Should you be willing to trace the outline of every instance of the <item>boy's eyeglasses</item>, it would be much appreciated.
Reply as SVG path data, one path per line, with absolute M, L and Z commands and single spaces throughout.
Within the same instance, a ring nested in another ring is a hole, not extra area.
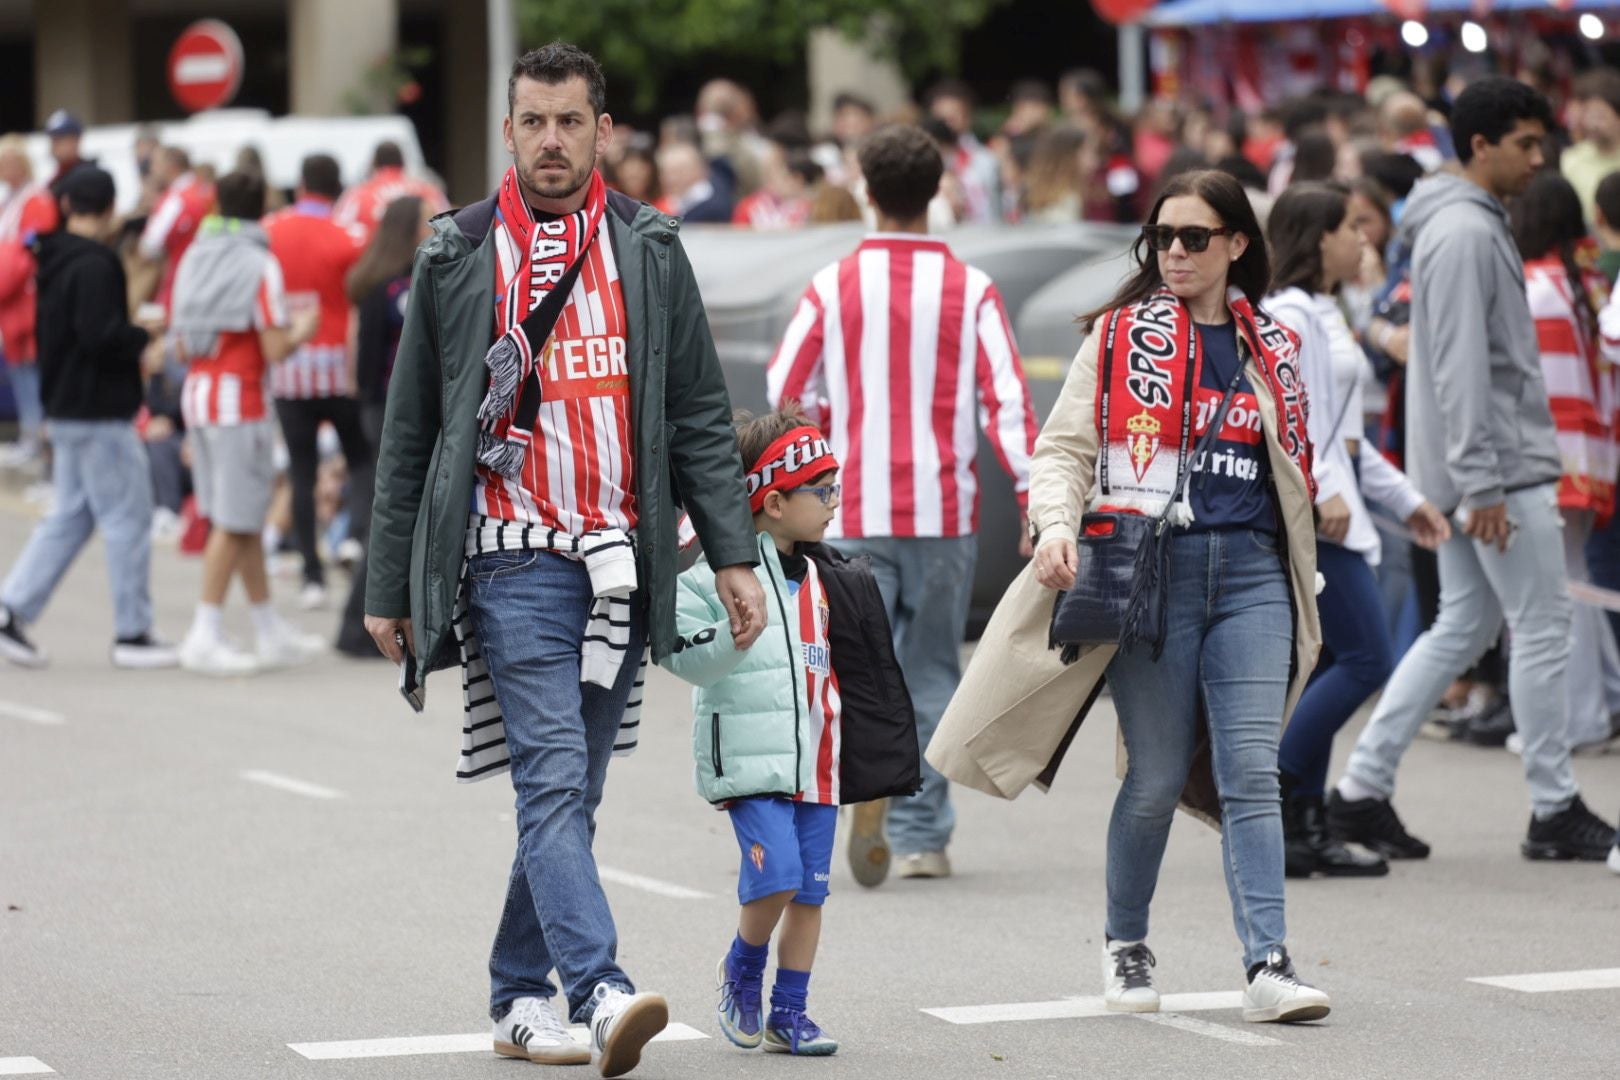
M 1215 228 L 1196 226 L 1173 227 L 1165 225 L 1144 225 L 1141 234 L 1152 250 L 1162 252 L 1170 250 L 1176 239 L 1180 239 L 1187 253 L 1201 253 L 1207 250 L 1213 237 L 1231 235 L 1237 230 L 1226 227 Z
M 830 506 L 832 502 L 840 497 L 842 484 L 837 483 L 828 485 L 812 486 L 802 486 L 792 489 L 790 493 L 807 492 L 815 494 L 824 506 Z

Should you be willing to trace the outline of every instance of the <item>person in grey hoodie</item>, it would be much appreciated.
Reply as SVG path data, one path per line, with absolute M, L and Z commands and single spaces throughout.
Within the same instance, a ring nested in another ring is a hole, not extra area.
M 1336 839 L 1359 842 L 1390 858 L 1424 858 L 1430 849 L 1406 831 L 1390 802 L 1401 757 L 1448 685 L 1472 665 L 1498 635 L 1504 616 L 1512 634 L 1509 700 L 1524 746 L 1522 757 L 1533 813 L 1521 851 L 1526 858 L 1603 860 L 1615 842 L 1615 830 L 1590 812 L 1580 798 L 1571 767 L 1564 694 L 1571 616 L 1556 494 L 1561 464 L 1522 268 L 1502 199 L 1521 194 L 1543 162 L 1542 144 L 1552 124 L 1551 106 L 1539 93 L 1509 78 L 1487 78 L 1470 85 L 1456 101 L 1450 123 L 1463 173 L 1435 176 L 1414 187 L 1401 226 L 1412 249 L 1412 340 L 1407 382 L 1409 476 L 1423 495 L 1458 522 L 1460 531 L 1438 549 L 1442 599 L 1437 620 L 1400 661 L 1329 803 L 1329 826 Z

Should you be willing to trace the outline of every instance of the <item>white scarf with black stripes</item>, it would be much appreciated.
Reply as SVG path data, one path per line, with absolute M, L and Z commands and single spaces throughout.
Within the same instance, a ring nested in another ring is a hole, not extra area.
M 581 681 L 608 688 L 614 685 L 629 655 L 629 635 L 633 610 L 630 598 L 638 585 L 632 537 L 620 529 L 605 529 L 577 537 L 552 529 L 502 522 L 474 514 L 466 538 L 466 557 L 492 552 L 532 550 L 549 551 L 584 562 L 590 579 L 594 598 L 581 650 Z M 452 622 L 461 657 L 464 712 L 462 747 L 457 773 L 458 782 L 471 782 L 510 770 L 503 719 L 483 653 L 472 623 L 465 582 L 458 596 Z M 626 756 L 635 751 L 649 649 L 643 646 L 636 677 L 613 750 L 614 756 Z

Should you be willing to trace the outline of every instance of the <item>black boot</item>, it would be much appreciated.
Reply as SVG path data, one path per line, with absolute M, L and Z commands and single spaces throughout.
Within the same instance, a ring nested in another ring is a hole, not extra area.
M 1284 771 L 1280 777 L 1284 839 L 1285 875 L 1289 878 L 1309 878 L 1317 868 L 1316 853 L 1307 829 L 1305 811 L 1305 797 L 1296 793 L 1297 781 Z
M 1385 876 L 1388 872 L 1388 865 L 1385 859 L 1374 853 L 1352 848 L 1331 839 L 1328 832 L 1325 807 L 1322 795 L 1295 796 L 1302 803 L 1301 815 L 1302 827 L 1313 856 L 1315 870 L 1327 877 L 1348 876 Z

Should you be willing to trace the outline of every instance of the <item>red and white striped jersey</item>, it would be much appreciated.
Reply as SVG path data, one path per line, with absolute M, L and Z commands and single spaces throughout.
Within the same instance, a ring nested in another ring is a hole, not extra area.
M 810 720 L 810 748 L 813 755 L 809 786 L 795 797 L 797 801 L 837 806 L 840 800 L 841 704 L 836 675 L 832 669 L 828 634 L 830 611 L 827 594 L 819 576 L 814 560 L 807 559 L 806 577 L 802 583 L 789 583 L 798 601 L 798 620 L 803 652 L 802 660 Z
M 533 441 L 526 455 L 520 482 L 479 466 L 474 492 L 474 512 L 493 519 L 557 529 L 575 536 L 611 526 L 630 532 L 637 523 L 627 344 L 627 321 L 618 271 L 604 218 L 554 330 L 536 361 L 543 387 Z M 496 296 L 504 296 L 509 279 L 527 264 L 527 253 L 517 250 L 508 231 L 496 224 Z
M 273 257 L 264 259 L 264 269 L 255 298 L 253 324 L 249 330 L 218 332 L 216 346 L 209 356 L 190 358 L 181 397 L 182 415 L 187 426 L 232 426 L 266 419 L 266 362 L 259 336 L 261 330 L 287 327 L 284 279 L 279 265 Z
M 262 221 L 272 251 L 284 274 L 289 317 L 305 309 L 320 312 L 316 335 L 271 370 L 273 396 L 282 400 L 303 400 L 352 395 L 355 389 L 350 386 L 348 337 L 351 308 L 345 288 L 345 278 L 364 250 L 364 239 L 358 228 L 345 229 L 333 223 L 331 201 L 311 196 L 268 216 Z
M 1019 355 L 1002 300 L 988 275 L 956 259 L 943 241 L 915 234 L 873 234 L 849 256 L 815 274 L 767 370 L 767 395 L 773 406 L 795 398 L 828 437 L 842 465 L 842 504 L 828 531 L 828 537 L 954 537 L 974 534 L 978 518 L 977 427 L 982 426 L 1013 483 L 1020 507 L 1027 505 L 1028 471 L 1037 428 Z

